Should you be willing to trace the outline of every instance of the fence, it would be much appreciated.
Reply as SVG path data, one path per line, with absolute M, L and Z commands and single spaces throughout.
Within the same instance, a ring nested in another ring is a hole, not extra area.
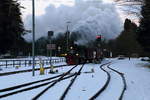
M 8 66 L 11 67 L 20 66 L 24 65 L 25 66 L 30 66 L 34 63 L 33 62 L 32 60 L 0 60 L 0 67 L 4 67 L 8 68 Z M 43 65 L 49 65 L 50 63 L 50 59 L 42 59 L 44 60 L 39 61 L 41 60 L 35 60 L 35 64 L 39 64 L 41 61 Z M 60 58 L 58 59 L 53 59 L 52 58 L 51 63 L 55 64 L 53 63 L 65 62 L 65 59 L 64 58 Z

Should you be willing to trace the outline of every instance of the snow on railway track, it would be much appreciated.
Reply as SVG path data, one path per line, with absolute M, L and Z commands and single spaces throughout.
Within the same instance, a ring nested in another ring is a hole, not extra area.
M 94 99 L 101 100 L 106 100 L 110 98 L 112 98 L 114 100 L 122 100 L 123 98 L 123 96 L 127 86 L 126 81 L 124 74 L 118 71 L 117 70 L 110 67 L 113 64 L 110 62 L 103 64 L 100 66 L 101 70 L 103 70 L 107 75 L 107 79 L 105 83 L 101 89 L 100 87 L 100 90 L 93 95 L 89 100 L 96 100 Z M 117 90 L 116 91 L 115 93 L 110 92 L 113 90 Z
M 64 73 L 57 75 L 58 74 L 54 75 L 53 75 L 49 78 L 43 79 L 36 81 L 25 83 L 14 86 L 4 88 L 0 89 L 0 98 L 1 98 L 13 95 L 19 93 L 30 90 L 44 86 L 56 81 L 57 81 L 57 79 L 63 75 L 65 74 Z M 75 75 L 76 74 L 71 73 L 71 74 L 62 78 L 62 80 L 65 79 L 69 78 Z M 70 69 L 73 67 L 68 68 Z M 5 75 L 4 77 L 6 77 Z
M 77 67 L 77 65 L 73 67 L 71 67 L 70 66 L 69 71 L 65 72 L 61 73 L 63 74 L 57 75 L 53 77 L 48 78 L 36 81 L 23 84 L 22 84 L 15 86 L 4 88 L 0 90 L 0 99 L 7 97 L 17 95 L 23 92 L 28 92 L 30 90 L 32 91 L 33 89 L 42 88 L 40 87 L 45 87 L 50 84 L 49 88 L 50 87 L 51 87 L 55 85 L 56 83 L 61 81 L 72 77 L 76 75 L 77 73 L 74 72 L 76 71 L 72 72 L 71 72 L 73 69 Z M 35 96 L 36 97 L 32 99 L 35 100 L 39 97 L 40 97 L 41 93 L 40 91 L 39 95 Z
M 37 100 L 39 98 L 49 89 L 62 80 L 66 75 L 70 74 L 71 71 L 79 65 L 77 65 L 75 66 L 65 73 L 54 82 L 47 87 L 42 91 L 36 95 L 36 96 L 31 99 L 33 100 Z
M 48 82 L 40 83 L 42 84 L 32 85 L 32 86 L 21 89 L 20 88 L 27 86 L 29 85 L 26 84 L 25 86 L 24 84 L 20 87 L 21 86 L 17 86 L 15 87 L 19 87 L 20 90 L 17 89 L 19 88 L 14 88 L 13 87 L 2 90 L 5 91 L 8 89 L 9 89 L 13 88 L 14 89 L 12 90 L 16 90 L 17 91 L 12 91 L 7 93 L 5 93 L 1 95 L 0 94 L 0 98 L 3 98 L 8 96 L 15 95 L 15 94 L 27 91 L 38 88 L 42 87 L 51 83 L 53 83 L 57 82 L 58 79 L 53 80 Z M 72 74 L 72 75 L 67 76 L 61 79 L 62 80 L 69 78 L 75 75 L 76 74 Z M 49 79 L 47 80 L 52 80 L 50 79 Z M 38 83 L 37 81 L 36 83 Z M 30 83 L 29 82 L 29 84 L 30 84 Z M 34 84 L 34 83 L 33 82 L 33 84 Z M 23 85 L 24 85 L 24 86 L 23 87 Z
M 82 71 L 81 70 L 81 75 L 79 76 L 78 77 L 73 85 L 70 90 L 65 99 L 66 100 L 71 100 L 73 97 L 73 100 L 89 100 L 90 97 L 96 93 L 99 88 L 100 87 L 104 86 L 102 85 L 105 84 L 106 77 L 105 73 L 101 70 L 100 71 L 99 66 L 102 64 L 85 64 L 85 65 Z M 57 100 L 59 99 L 54 99 Z
M 63 89 L 59 94 L 59 96 L 53 97 L 55 100 L 59 99 L 64 100 L 65 96 L 66 98 L 66 100 L 70 100 L 69 99 L 76 90 L 77 83 L 84 80 L 81 76 L 87 76 L 87 78 L 92 79 L 94 77 L 99 77 L 96 75 L 99 75 L 94 73 L 95 70 L 98 74 L 98 70 L 100 69 L 96 69 L 99 67 L 89 67 L 89 63 L 84 65 L 88 65 L 88 67 L 84 67 L 85 68 L 82 72 L 81 70 L 83 67 L 84 66 L 80 67 L 76 67 L 76 70 L 72 71 L 75 67 L 69 68 L 69 71 L 66 72 L 65 69 L 63 73 L 63 67 L 59 68 L 59 67 L 55 69 L 61 69 L 62 74 L 52 77 L 44 79 L 38 80 L 39 81 L 30 82 L 23 84 L 6 88 L 1 89 L 0 92 L 0 98 L 2 98 L 14 95 L 19 93 L 19 94 L 23 92 L 28 92 L 29 90 L 33 91 L 33 90 L 38 88 L 42 88 L 42 92 L 41 90 L 30 97 L 33 100 L 37 100 L 38 98 L 42 98 L 48 97 L 48 94 L 52 95 L 53 93 L 54 88 L 56 88 L 55 84 L 59 84 L 58 85 L 57 89 L 61 83 L 66 85 Z M 126 85 L 124 75 L 116 70 L 110 67 L 108 67 L 112 64 L 109 62 L 106 63 L 101 65 L 100 67 L 102 71 L 106 73 L 107 76 L 106 82 L 104 81 L 100 84 L 101 88 L 97 93 L 98 88 L 91 91 L 92 92 L 91 95 L 87 96 L 87 99 L 93 100 L 97 98 L 101 98 L 104 99 L 110 93 L 112 88 L 119 88 L 114 96 L 114 92 L 112 96 L 116 99 L 117 98 L 119 98 L 119 100 L 122 100 L 123 95 L 126 88 Z M 83 95 L 90 92 L 85 92 L 90 90 L 87 88 L 81 89 L 81 88 L 78 83 L 78 91 L 80 92 L 78 97 L 76 98 L 81 98 L 80 95 Z M 78 78 L 76 83 L 73 87 L 71 81 L 76 79 L 79 74 L 79 73 L 83 74 Z M 103 95 L 102 91 L 107 91 L 106 96 Z M 121 92 L 121 87 L 123 87 L 119 84 L 124 84 L 123 90 Z M 98 66 L 95 64 L 91 64 L 91 66 Z M 72 93 L 68 93 L 69 89 L 71 92 Z M 94 84 L 97 85 L 99 88 L 99 85 L 98 84 Z M 120 85 L 118 86 L 114 85 L 116 84 Z M 74 79 L 72 78 L 70 78 L 74 76 Z M 72 87 L 71 90 L 70 90 L 71 85 Z M 119 77 L 116 79 L 114 78 Z M 48 92 L 45 94 L 43 93 Z M 67 92 L 68 94 L 66 97 Z M 67 79 L 67 81 L 64 80 Z M 122 77 L 122 82 L 121 80 Z M 53 89 L 48 89 L 51 88 Z M 121 94 L 120 96 L 118 95 Z M 43 100 L 45 99 L 41 99 Z M 102 76 L 102 73 L 101 74 Z M 66 76 L 67 75 L 69 76 Z M 51 90 L 53 91 L 50 91 Z M 38 95 L 35 95 L 36 94 Z M 90 97 L 91 96 L 93 97 Z
M 79 70 L 75 76 L 71 81 L 67 88 L 66 88 L 64 92 L 60 98 L 60 100 L 64 100 L 69 90 L 75 81 L 79 74 L 80 76 L 81 72 L 82 68 L 83 70 L 84 63 L 81 68 Z
M 108 66 L 107 67 L 121 76 L 123 84 L 123 88 L 118 100 L 122 100 L 125 92 L 127 88 L 126 78 L 125 78 L 124 74 L 115 69 L 111 68 L 110 65 Z
M 135 98 L 139 100 L 149 100 L 149 83 L 148 76 L 150 75 L 149 70 L 149 69 L 141 67 L 141 63 L 145 64 L 145 62 L 140 61 L 137 59 L 132 59 L 129 61 L 128 59 L 122 60 L 113 60 L 113 62 L 109 65 L 108 61 L 112 61 L 111 59 L 107 59 L 102 62 L 103 63 L 107 63 L 102 66 L 101 65 L 103 64 L 85 64 L 85 67 L 81 70 L 81 74 L 79 75 L 78 76 L 66 95 L 65 100 L 90 100 L 88 99 L 94 100 L 120 100 L 125 99 L 129 100 Z M 1 89 L 0 95 L 7 93 L 13 92 L 21 89 L 25 89 L 25 87 L 20 88 L 9 91 L 2 92 L 4 88 L 10 87 L 21 84 L 30 83 L 31 81 L 35 81 L 44 79 L 55 76 L 60 75 L 66 72 L 72 68 L 74 66 L 67 66 L 69 67 L 65 67 L 55 68 L 59 71 L 58 74 L 53 74 L 39 75 L 38 71 L 36 71 L 36 76 L 34 77 L 31 76 L 31 72 L 27 74 L 28 73 L 14 74 L 15 75 L 1 76 L 0 78 L 1 82 L 0 83 L 0 91 Z M 81 67 L 81 65 L 80 65 L 67 76 L 65 77 L 70 77 L 59 82 L 54 86 L 52 87 L 39 98 L 39 100 L 45 100 L 50 99 L 55 100 L 59 100 L 63 93 L 70 83 L 73 78 L 75 77 L 76 73 Z M 29 86 L 34 86 L 46 83 L 49 84 L 38 88 L 25 91 L 23 92 L 17 93 L 17 94 L 2 98 L 0 98 L 2 100 L 19 100 L 17 99 L 26 100 L 30 100 L 47 87 L 47 86 L 53 84 L 55 80 L 59 79 L 61 77 L 57 77 L 57 78 L 41 83 L 36 83 Z M 95 95 L 99 91 L 103 91 L 94 98 L 92 99 L 90 98 Z M 141 74 L 137 77 L 138 72 L 139 73 Z M 147 91 L 145 94 L 145 89 L 147 89 Z M 128 89 L 126 90 L 127 85 Z M 50 82 L 50 84 L 48 83 L 46 82 Z M 135 97 L 135 93 L 137 94 Z M 28 85 L 27 88 L 29 88 Z M 23 76 L 18 76 L 21 75 Z

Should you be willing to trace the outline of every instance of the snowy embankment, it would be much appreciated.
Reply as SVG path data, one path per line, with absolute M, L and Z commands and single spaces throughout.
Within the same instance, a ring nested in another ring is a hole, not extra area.
M 131 59 L 130 61 L 127 59 L 122 60 L 112 59 L 107 59 L 102 62 L 102 63 L 106 63 L 106 62 L 110 61 L 114 62 L 109 66 L 123 73 L 126 79 L 127 85 L 127 90 L 126 90 L 124 95 L 123 100 L 150 100 L 150 82 L 149 78 L 150 74 L 150 69 L 145 67 L 142 67 L 148 62 L 141 61 L 138 59 Z M 107 79 L 107 76 L 105 72 L 100 69 L 100 64 L 85 64 L 85 65 L 82 70 L 80 75 L 77 78 L 66 96 L 65 100 L 87 100 L 92 96 L 100 89 L 102 88 L 105 83 Z M 50 77 L 55 76 L 59 74 L 61 74 L 67 71 L 74 66 L 68 66 L 70 67 L 57 68 L 59 73 L 55 74 L 48 74 L 48 69 L 45 75 L 39 75 L 39 71 L 36 71 L 36 74 L 33 78 L 31 72 L 27 73 L 22 73 L 14 75 L 5 76 L 1 76 L 0 79 L 0 89 L 25 83 Z M 105 91 L 95 100 L 117 100 L 120 94 L 123 87 L 123 85 L 121 77 L 116 73 L 104 66 L 105 70 L 107 70 L 111 75 L 111 79 L 109 84 Z M 69 78 L 58 83 L 47 91 L 38 99 L 41 100 L 48 100 L 49 98 L 52 100 L 59 100 L 59 99 L 70 82 L 72 78 Z M 30 100 L 36 95 L 48 86 L 44 86 L 37 89 L 35 89 L 10 96 L 0 99 L 3 100 L 19 100 L 17 99 L 26 100 Z M 77 72 L 81 66 L 79 66 L 70 73 L 72 73 Z M 0 95 L 4 94 L 5 93 L 0 93 Z
M 127 83 L 127 89 L 124 96 L 124 100 L 150 100 L 150 94 L 149 96 L 150 92 L 150 69 L 146 67 L 143 67 L 149 64 L 148 63 L 143 61 L 141 61 L 138 59 L 131 59 L 130 61 L 127 59 L 124 60 L 121 60 L 115 61 L 115 63 L 111 65 L 111 67 L 116 69 L 121 72 L 124 73 Z

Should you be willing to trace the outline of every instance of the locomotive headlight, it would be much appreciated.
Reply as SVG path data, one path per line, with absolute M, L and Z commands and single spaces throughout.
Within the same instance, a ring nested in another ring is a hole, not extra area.
M 66 56 L 67 56 L 66 52 L 65 55 Z
M 73 49 L 73 47 L 70 47 L 70 49 Z
M 76 55 L 77 56 L 79 56 L 78 52 Z

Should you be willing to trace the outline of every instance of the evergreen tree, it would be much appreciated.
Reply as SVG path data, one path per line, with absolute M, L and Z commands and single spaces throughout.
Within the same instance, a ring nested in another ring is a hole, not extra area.
M 133 53 L 139 53 L 141 52 L 141 48 L 139 44 L 136 39 L 137 35 L 136 36 L 136 31 L 137 27 L 136 24 L 132 23 L 131 20 L 127 19 L 126 18 L 124 25 L 124 30 L 117 39 L 116 42 L 116 50 L 118 54 L 129 55 L 131 55 Z
M 15 53 L 14 51 L 17 51 L 20 45 L 21 47 L 25 42 L 25 41 L 22 37 L 24 29 L 22 19 L 21 20 L 20 4 L 16 2 L 18 1 L 8 0 L 0 0 L 0 54 L 1 54 L 5 53 L 9 51 L 13 51 Z
M 141 13 L 142 17 L 140 21 L 140 25 L 138 29 L 138 38 L 137 38 L 139 42 L 145 51 L 148 52 L 150 51 L 150 0 L 144 0 L 144 4 L 142 8 Z M 150 53 L 148 53 L 148 56 L 150 56 Z

